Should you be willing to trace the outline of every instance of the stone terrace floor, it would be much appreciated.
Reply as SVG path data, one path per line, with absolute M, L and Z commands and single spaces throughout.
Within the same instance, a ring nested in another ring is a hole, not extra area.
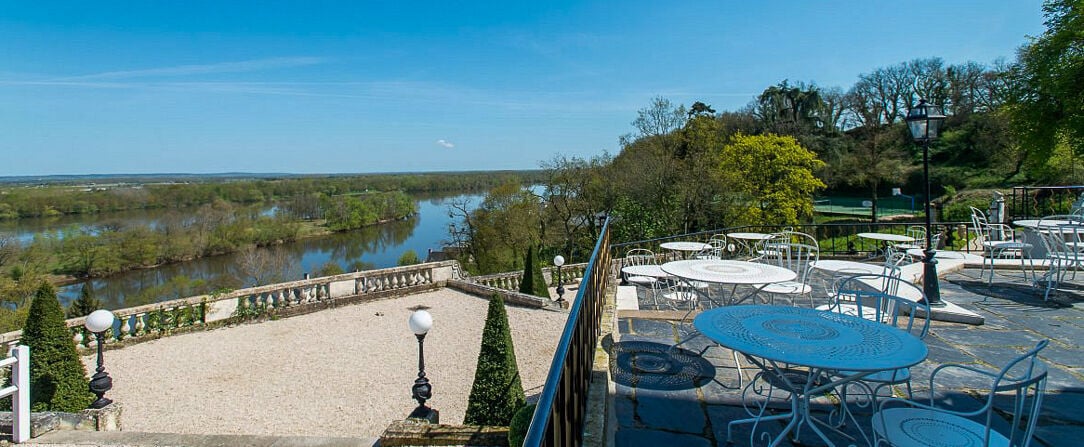
M 1019 272 L 1000 271 L 992 287 L 978 277 L 978 269 L 968 269 L 943 276 L 940 283 L 943 298 L 981 314 L 987 320 L 982 326 L 934 322 L 926 341 L 931 351 L 926 362 L 912 368 L 915 400 L 928 399 L 928 377 L 935 367 L 946 362 L 974 364 L 994 371 L 1045 337 L 1052 341 L 1039 357 L 1049 365 L 1049 377 L 1034 445 L 1067 446 L 1084 444 L 1084 349 L 1084 287 L 1062 291 L 1044 303 L 1040 291 L 1019 278 Z M 618 447 L 647 446 L 726 446 L 727 422 L 748 417 L 743 407 L 731 352 L 700 336 L 668 355 L 667 351 L 684 331 L 675 321 L 650 318 L 650 312 L 618 312 L 618 338 L 611 350 L 611 371 L 616 390 L 612 407 L 616 416 L 615 443 Z M 938 397 L 938 404 L 957 409 L 976 408 L 981 405 L 974 377 L 962 375 L 938 375 L 938 389 L 950 390 Z M 649 368 L 636 368 L 636 362 L 656 361 L 662 356 L 668 356 L 671 367 L 662 372 Z M 833 406 L 831 398 L 822 397 L 814 401 L 814 415 L 823 418 Z M 750 425 L 737 426 L 733 445 L 750 445 Z M 809 428 L 802 428 L 798 446 L 824 444 Z M 743 371 L 747 381 L 757 370 L 743 359 Z M 642 310 L 653 305 L 642 291 L 638 297 Z M 769 431 L 778 434 L 784 424 L 769 422 Z M 852 444 L 841 436 L 836 438 L 837 445 Z M 869 416 L 860 417 L 859 426 L 869 424 Z M 855 435 L 854 424 L 849 424 L 845 431 Z M 755 445 L 766 445 L 768 441 L 758 438 Z

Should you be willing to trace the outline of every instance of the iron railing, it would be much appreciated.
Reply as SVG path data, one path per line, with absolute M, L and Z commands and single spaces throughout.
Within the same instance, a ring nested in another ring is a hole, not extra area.
M 560 340 L 523 444 L 526 447 L 553 446 L 582 446 L 589 387 L 593 361 L 603 313 L 604 295 L 609 278 L 608 271 L 611 258 L 609 244 L 609 219 L 607 218 L 590 259 L 575 301 L 572 303 L 568 319 Z
M 1073 205 L 1081 196 L 1084 191 L 1084 184 L 1075 186 L 1023 186 L 1013 187 L 1011 200 L 1008 213 L 1014 220 L 1037 218 L 1048 215 L 1068 214 L 1072 212 Z
M 839 223 L 784 225 L 750 225 L 717 229 L 644 240 L 618 243 L 611 245 L 611 257 L 622 258 L 627 251 L 636 248 L 641 248 L 657 251 L 661 243 L 672 241 L 694 241 L 707 242 L 713 235 L 740 232 L 772 233 L 787 230 L 791 230 L 810 234 L 820 242 L 820 252 L 821 256 L 842 257 L 854 257 L 867 256 L 881 249 L 876 241 L 858 237 L 857 233 L 870 232 L 879 232 L 905 234 L 908 227 L 924 225 L 916 222 L 878 222 L 874 223 Z M 967 241 L 975 236 L 969 230 L 970 222 L 936 222 L 933 226 L 935 231 L 944 231 L 951 236 L 945 240 L 947 249 L 971 252 L 970 244 L 957 241 Z

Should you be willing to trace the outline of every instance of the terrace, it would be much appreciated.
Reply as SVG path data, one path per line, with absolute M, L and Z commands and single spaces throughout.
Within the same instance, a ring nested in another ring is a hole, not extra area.
M 368 307 L 379 300 L 400 312 L 407 305 L 449 303 L 461 308 L 478 307 L 464 294 L 434 300 L 431 294 L 453 289 L 474 294 L 503 293 L 525 310 L 519 321 L 566 319 L 564 334 L 549 329 L 541 335 L 551 343 L 531 348 L 556 353 L 547 371 L 546 362 L 524 365 L 525 387 L 540 402 L 525 445 L 725 445 L 728 422 L 748 417 L 742 385 L 755 380 L 757 369 L 742 358 L 743 370 L 736 370 L 732 352 L 701 336 L 672 349 L 690 330 L 678 322 L 684 313 L 658 308 L 646 289 L 635 290 L 619 284 L 620 254 L 629 247 L 661 244 L 657 241 L 610 247 L 608 229 L 600 238 L 589 264 L 572 267 L 571 277 L 580 277 L 568 314 L 528 308 L 554 308 L 551 302 L 533 300 L 509 291 L 515 284 L 514 274 L 464 279 L 453 262 L 358 273 L 238 291 L 209 303 L 205 297 L 120 313 L 125 329 L 110 343 L 123 344 L 124 338 L 161 338 L 169 324 L 194 328 L 231 315 L 265 312 L 275 308 L 283 317 L 356 301 L 362 305 L 319 312 L 331 316 L 316 325 L 341 328 L 371 313 Z M 1035 437 L 1038 445 L 1072 445 L 1084 432 L 1084 418 L 1075 409 L 1084 404 L 1084 361 L 1079 342 L 1084 334 L 1084 291 L 1071 282 L 1047 302 L 1028 280 L 1000 274 L 991 286 L 979 276 L 973 258 L 942 261 L 942 297 L 983 317 L 984 325 L 934 322 L 925 341 L 930 356 L 913 368 L 915 399 L 929 396 L 926 379 L 937 365 L 953 361 L 993 370 L 1044 338 L 1052 342 L 1038 357 L 1049 366 L 1050 375 Z M 408 364 L 395 364 L 403 377 L 376 379 L 365 385 L 349 379 L 310 386 L 313 391 L 330 392 L 323 401 L 341 394 L 354 399 L 327 411 L 344 415 L 391 408 L 391 412 L 373 419 L 406 415 L 412 406 L 405 391 L 412 373 Z M 240 408 L 276 408 L 276 401 L 309 388 L 304 385 L 290 392 L 290 378 L 305 377 L 306 371 L 293 369 L 284 376 L 250 372 L 251 364 L 235 362 L 209 369 L 214 375 L 234 375 L 236 389 L 279 390 L 258 403 L 240 403 Z M 206 346 L 229 331 L 271 329 L 276 335 L 244 334 L 254 350 L 274 346 L 279 354 L 264 352 L 271 358 L 335 341 L 284 335 L 282 325 L 269 322 L 198 334 Z M 355 436 L 355 442 L 380 433 L 347 431 L 322 424 L 300 427 L 289 415 L 308 410 L 294 408 L 271 412 L 286 418 L 250 421 L 257 432 L 297 436 Z M 984 396 L 973 377 L 960 374 L 937 382 L 948 390 L 935 395 L 935 401 L 957 408 L 975 408 Z M 153 390 L 125 394 L 121 401 L 140 409 L 144 420 L 153 420 L 164 411 L 212 410 L 198 398 L 184 405 L 168 405 L 183 396 L 146 398 Z M 98 443 L 140 445 L 132 439 L 106 434 L 55 432 L 34 441 L 43 444 L 84 439 Z M 774 421 L 759 425 L 756 433 L 741 425 L 732 438 L 736 445 L 767 445 L 761 433 L 781 433 L 784 424 Z M 439 402 L 465 398 L 465 394 L 437 381 L 434 404 L 443 411 L 442 423 L 457 423 L 455 405 Z M 179 429 L 133 425 L 131 429 L 176 433 L 208 433 L 214 418 L 184 420 Z M 812 399 L 811 416 L 824 419 L 840 406 L 838 395 L 830 393 Z M 861 442 L 870 422 L 868 413 L 856 412 L 856 420 L 842 431 Z M 346 393 L 334 390 L 377 387 L 378 400 Z M 821 445 L 825 442 L 808 429 L 798 432 L 801 445 Z M 370 341 L 395 351 L 409 350 L 409 343 L 384 339 Z M 161 384 L 212 379 L 181 375 L 160 380 Z M 814 286 L 814 305 L 827 301 L 827 292 Z M 368 343 L 364 334 L 349 342 L 350 352 Z M 843 446 L 853 442 L 844 435 L 828 434 L 831 441 Z M 458 337 L 449 337 L 441 349 L 457 352 Z M 439 376 L 448 381 L 459 367 L 445 367 Z M 323 363 L 334 363 L 335 351 L 323 351 Z M 778 401 L 769 404 L 770 413 L 786 408 Z M 154 351 L 154 343 L 139 346 L 145 353 Z M 166 360 L 161 368 L 166 371 L 178 366 Z M 332 445 L 306 438 L 309 445 Z M 115 376 L 123 368 L 111 362 Z M 393 397 L 398 383 L 402 398 Z M 141 400 L 155 404 L 139 408 Z M 806 297 L 796 304 L 807 307 Z M 351 311 L 345 318 L 334 314 Z M 217 391 L 229 396 L 228 388 Z

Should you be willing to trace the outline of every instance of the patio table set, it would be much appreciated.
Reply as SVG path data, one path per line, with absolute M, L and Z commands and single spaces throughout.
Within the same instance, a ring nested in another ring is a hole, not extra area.
M 978 242 L 983 249 L 984 258 L 980 276 L 984 276 L 989 260 L 990 274 L 987 284 L 992 285 L 994 277 L 994 259 L 1018 259 L 1021 271 L 1025 279 L 1030 275 L 1035 286 L 1043 290 L 1043 300 L 1049 300 L 1051 292 L 1055 291 L 1068 280 L 1076 280 L 1076 271 L 1084 267 L 1084 216 L 1078 214 L 1046 216 L 1040 219 L 1024 219 L 1013 222 L 1013 226 L 989 222 L 981 210 L 972 207 L 972 223 Z
M 784 266 L 764 259 L 728 260 L 696 255 L 709 248 L 698 243 L 672 242 L 662 247 L 684 252 L 679 260 L 656 265 L 625 266 L 622 273 L 649 276 L 660 281 L 680 284 L 687 296 L 679 301 L 690 304 L 682 323 L 702 304 L 707 306 L 692 320 L 693 332 L 670 348 L 675 349 L 698 335 L 732 351 L 748 419 L 730 420 L 727 431 L 728 443 L 735 425 L 752 424 L 751 438 L 771 439 L 767 445 L 776 446 L 806 426 L 827 445 L 835 445 L 829 432 L 871 445 L 911 437 L 958 440 L 991 436 L 982 426 L 975 427 L 935 409 L 910 406 L 874 413 L 871 426 L 872 439 L 860 428 L 861 440 L 839 430 L 846 423 L 858 424 L 849 408 L 846 389 L 859 389 L 873 400 L 895 401 L 877 396 L 880 388 L 865 384 L 868 379 L 890 384 L 906 382 L 910 390 L 909 368 L 926 360 L 929 351 L 923 340 L 929 326 L 929 308 L 922 297 L 886 299 L 902 281 L 895 267 L 849 261 L 803 258 L 802 263 Z M 760 295 L 774 285 L 806 281 L 806 276 L 812 269 L 831 273 L 843 282 L 859 280 L 858 285 L 877 284 L 873 289 L 888 288 L 867 296 L 862 292 L 838 291 L 830 306 L 774 305 L 773 301 Z M 788 246 L 767 243 L 777 235 L 746 233 L 726 236 L 741 241 L 743 253 L 755 257 L 789 250 Z M 811 399 L 829 393 L 841 394 L 840 410 L 835 420 L 820 420 L 811 413 Z M 790 409 L 773 414 L 766 403 L 753 401 L 773 398 L 772 389 L 782 391 Z M 759 370 L 753 381 L 743 384 L 739 355 Z M 786 423 L 779 434 L 757 433 L 759 427 L 775 419 Z M 919 333 L 897 324 L 902 315 L 912 323 L 919 315 L 926 324 Z M 915 238 L 896 237 L 885 239 L 873 234 L 866 237 L 893 242 L 914 242 Z M 730 286 L 728 293 L 712 294 L 712 286 Z M 1045 374 L 1035 370 L 1036 380 L 1028 383 L 1045 383 Z M 1035 362 L 1034 352 L 1015 360 Z M 747 294 L 737 294 L 739 285 L 752 289 Z M 857 312 L 841 310 L 846 307 L 857 308 Z M 915 424 L 916 418 L 929 421 Z M 850 304 L 840 304 L 849 297 Z

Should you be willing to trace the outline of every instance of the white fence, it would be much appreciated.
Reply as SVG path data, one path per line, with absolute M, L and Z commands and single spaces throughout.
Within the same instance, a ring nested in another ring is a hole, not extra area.
M 30 352 L 28 346 L 20 345 L 11 348 L 8 358 L 0 360 L 0 367 L 11 366 L 11 385 L 0 390 L 0 398 L 12 396 L 12 442 L 19 443 L 30 439 L 30 417 L 29 358 Z

